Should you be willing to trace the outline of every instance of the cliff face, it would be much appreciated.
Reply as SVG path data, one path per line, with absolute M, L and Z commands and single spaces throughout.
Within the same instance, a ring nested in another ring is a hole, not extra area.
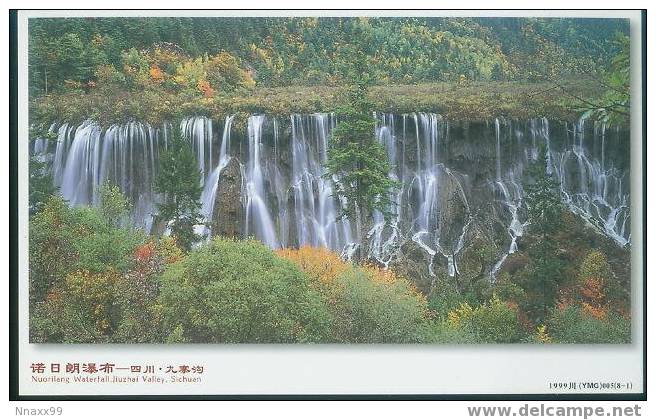
M 331 114 L 297 114 L 283 118 L 260 115 L 248 117 L 245 125 L 232 124 L 232 117 L 214 121 L 200 116 L 187 119 L 182 123 L 196 153 L 204 177 L 203 212 L 213 235 L 232 237 L 255 237 L 271 247 L 320 246 L 330 248 L 348 259 L 355 251 L 380 265 L 391 266 L 415 280 L 419 288 L 428 292 L 437 278 L 454 278 L 463 284 L 485 277 L 494 279 L 508 258 L 516 253 L 527 228 L 522 181 L 523 170 L 536 158 L 540 146 L 548 148 L 550 159 L 548 171 L 560 182 L 562 202 L 586 224 L 621 247 L 630 242 L 629 194 L 629 133 L 582 121 L 565 122 L 536 119 L 521 121 L 494 119 L 487 121 L 450 121 L 437 114 L 415 113 L 377 115 L 376 139 L 384 145 L 393 168 L 390 175 L 402 183 L 394 198 L 391 221 L 375 213 L 367 222 L 367 238 L 364 244 L 355 244 L 354 226 L 350 220 L 337 220 L 343 203 L 333 193 L 333 181 L 326 178 L 324 166 L 332 130 L 338 122 Z M 158 232 L 163 221 L 154 222 L 158 198 L 151 185 L 157 173 L 159 152 L 165 147 L 170 126 L 134 122 L 106 127 L 89 121 L 79 126 L 53 126 L 59 141 L 37 140 L 32 151 L 42 159 L 51 161 L 54 181 L 63 196 L 73 205 L 96 204 L 98 186 L 107 180 L 117 184 L 134 204 L 133 224 Z
M 242 237 L 241 221 L 243 220 L 243 206 L 241 198 L 241 189 L 243 181 L 238 159 L 233 157 L 222 172 L 221 177 L 221 182 L 217 184 L 216 200 L 214 206 L 214 211 L 212 217 L 212 234 L 232 238 L 238 238 Z

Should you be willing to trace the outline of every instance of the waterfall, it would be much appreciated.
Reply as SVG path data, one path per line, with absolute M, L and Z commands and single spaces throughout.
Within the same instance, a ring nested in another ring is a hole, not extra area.
M 606 126 L 602 124 L 599 136 L 593 136 L 593 141 L 600 142 L 601 153 L 599 159 L 592 158 L 585 146 L 585 120 L 581 119 L 574 126 L 574 139 L 573 146 L 561 152 L 550 153 L 558 164 L 554 166 L 554 173 L 560 184 L 562 200 L 570 209 L 574 213 L 615 241 L 618 245 L 623 246 L 630 242 L 630 217 L 628 184 L 628 171 L 620 169 L 606 162 Z
M 333 126 L 332 119 L 328 114 L 313 114 L 306 117 L 299 115 L 291 115 L 291 149 L 292 163 L 291 186 L 294 202 L 294 218 L 296 222 L 296 236 L 299 245 L 309 245 L 343 251 L 353 240 L 350 225 L 347 220 L 337 220 L 341 211 L 339 202 L 333 194 L 333 180 L 326 179 L 325 165 L 327 160 L 328 142 L 329 133 Z
M 368 258 L 387 268 L 395 261 L 403 244 L 415 244 L 428 261 L 430 274 L 457 277 L 461 255 L 483 223 L 479 215 L 487 215 L 503 227 L 494 238 L 500 249 L 488 272 L 493 280 L 509 256 L 518 250 L 518 243 L 527 227 L 521 178 L 525 167 L 537 158 L 537 149 L 543 144 L 548 152 L 547 170 L 558 181 L 563 202 L 590 225 L 622 246 L 630 243 L 629 170 L 624 132 L 611 131 L 602 123 L 593 128 L 583 120 L 561 126 L 542 117 L 525 123 L 496 119 L 493 124 L 446 122 L 438 114 L 418 113 L 399 115 L 378 113 L 376 117 L 375 138 L 384 148 L 391 164 L 389 177 L 398 181 L 401 187 L 393 193 L 387 221 L 381 212 L 374 212 L 365 235 Z M 236 129 L 235 116 L 225 116 L 220 142 L 213 148 L 211 119 L 193 116 L 181 122 L 181 129 L 192 146 L 203 176 L 202 216 L 212 222 L 220 186 L 230 178 L 234 182 L 243 214 L 237 222 L 244 237 L 253 236 L 272 248 L 307 245 L 330 248 L 348 260 L 358 249 L 351 220 L 338 218 L 345 206 L 344 198 L 334 195 L 336 179 L 325 176 L 331 132 L 338 122 L 332 114 L 320 113 L 284 117 L 249 116 L 245 132 Z M 51 127 L 58 141 L 35 140 L 30 153 L 50 163 L 54 184 L 70 205 L 99 205 L 99 187 L 106 181 L 116 184 L 132 203 L 132 224 L 150 230 L 159 197 L 153 190 L 160 153 L 168 147 L 171 125 L 153 126 L 137 121 L 105 127 L 88 120 L 80 124 L 58 124 Z M 228 165 L 239 165 L 241 180 L 225 176 Z
M 213 214 L 216 203 L 216 193 L 218 188 L 220 176 L 221 173 L 229 163 L 231 158 L 229 154 L 230 148 L 230 139 L 232 124 L 234 119 L 234 115 L 229 115 L 225 119 L 218 161 L 217 167 L 213 169 L 204 186 L 201 198 L 202 207 L 201 212 L 207 222 L 212 222 Z
M 97 203 L 97 190 L 100 180 L 99 176 L 100 164 L 100 128 L 97 124 L 87 121 L 76 130 L 69 148 L 59 187 L 62 197 L 73 205 L 92 204 Z
M 380 211 L 375 211 L 373 215 L 373 226 L 366 236 L 370 238 L 369 247 L 369 258 L 376 260 L 387 268 L 396 254 L 401 238 L 399 230 L 401 225 L 402 215 L 401 203 L 403 195 L 403 188 L 398 188 L 393 194 L 388 212 L 394 218 L 388 223 Z M 401 173 L 404 166 L 403 155 L 399 156 L 394 126 L 394 116 L 390 114 L 383 114 L 381 122 L 377 120 L 376 135 L 377 140 L 385 147 L 391 167 L 388 176 L 395 181 L 401 181 Z
M 457 254 L 464 248 L 464 238 L 471 221 L 469 203 L 458 175 L 444 165 L 444 159 L 440 157 L 438 151 L 448 143 L 448 125 L 436 114 L 419 113 L 412 116 L 415 124 L 416 160 L 413 170 L 402 163 L 404 176 L 403 184 L 407 191 L 403 196 L 399 196 L 401 208 L 406 207 L 411 208 L 413 224 L 410 234 L 411 239 L 427 252 L 430 258 L 429 271 L 434 276 L 433 266 L 435 256 L 439 254 L 446 260 L 448 276 L 453 277 L 458 273 L 457 264 Z M 450 206 L 452 198 L 451 193 L 460 200 L 466 221 L 457 229 L 458 225 L 441 221 L 448 210 L 442 206 Z M 450 230 L 459 232 L 456 240 L 444 238 L 443 224 Z M 408 197 L 408 204 L 403 203 L 403 197 Z
M 499 119 L 495 119 L 496 159 L 496 180 L 491 184 L 503 207 L 505 213 L 509 215 L 509 221 L 506 229 L 510 240 L 507 251 L 503 252 L 501 256 L 493 266 L 490 273 L 490 279 L 494 281 L 498 272 L 509 255 L 514 254 L 517 250 L 517 241 L 523 234 L 527 221 L 521 222 L 519 214 L 522 207 L 523 199 L 523 190 L 521 184 L 521 174 L 523 167 L 523 162 L 516 162 L 514 167 L 510 167 L 504 178 L 501 171 L 501 129 Z M 536 138 L 540 135 L 544 136 L 546 131 L 537 129 L 535 120 L 531 120 L 530 124 L 533 143 L 533 149 L 530 154 L 533 158 L 537 158 L 536 147 Z M 540 121 L 544 124 L 546 120 Z M 546 132 L 548 137 L 548 129 Z
M 133 204 L 132 213 L 132 223 L 149 231 L 152 221 L 152 213 L 155 196 L 152 190 L 158 157 L 158 131 L 145 124 L 133 122 L 122 125 L 113 125 L 103 132 L 99 125 L 90 121 L 86 121 L 78 127 L 74 128 L 65 123 L 58 130 L 58 138 L 53 160 L 53 181 L 63 198 L 74 206 L 99 204 L 99 187 L 105 182 L 118 186 Z
M 245 193 L 246 197 L 245 208 L 245 228 L 246 236 L 253 234 L 257 238 L 270 247 L 275 248 L 279 247 L 274 225 L 267 204 L 265 192 L 261 158 L 263 126 L 265 121 L 265 115 L 256 115 L 248 118 L 248 126 L 247 130 L 248 140 L 248 159 L 245 183 Z
M 495 118 L 495 127 L 496 149 L 496 179 L 499 183 L 501 180 L 501 157 L 500 134 L 500 122 L 498 118 Z
M 180 128 L 185 138 L 191 142 L 193 150 L 196 154 L 196 158 L 201 175 L 201 184 L 203 184 L 207 175 L 207 169 L 212 169 L 212 143 L 213 139 L 212 126 L 212 120 L 208 118 L 200 116 L 196 116 L 182 120 Z

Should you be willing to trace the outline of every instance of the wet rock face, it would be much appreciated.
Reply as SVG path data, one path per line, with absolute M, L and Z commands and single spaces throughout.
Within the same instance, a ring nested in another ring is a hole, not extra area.
M 406 240 L 400 247 L 397 256 L 389 266 L 397 274 L 411 281 L 419 291 L 427 295 L 430 293 L 435 277 L 430 271 L 429 268 L 433 262 L 432 257 L 425 252 L 417 243 L 411 240 Z
M 241 226 L 243 222 L 243 206 L 241 200 L 241 191 L 242 177 L 238 158 L 232 158 L 221 174 L 221 181 L 217 188 L 215 207 L 212 221 L 213 225 L 213 235 L 217 235 L 227 237 L 238 238 L 242 236 Z
M 456 260 L 457 264 L 457 273 L 455 277 L 459 289 L 463 289 L 478 280 L 487 277 L 489 272 L 495 261 L 496 256 L 500 253 L 500 248 L 495 244 L 493 234 L 486 226 L 484 218 L 477 218 L 470 228 L 463 248 Z
M 438 217 L 438 227 L 440 234 L 440 243 L 445 250 L 449 253 L 453 253 L 457 251 L 465 225 L 469 222 L 470 212 L 466 191 L 460 179 L 449 170 L 443 169 L 440 174 L 442 179 L 438 193 L 438 203 L 440 210 Z

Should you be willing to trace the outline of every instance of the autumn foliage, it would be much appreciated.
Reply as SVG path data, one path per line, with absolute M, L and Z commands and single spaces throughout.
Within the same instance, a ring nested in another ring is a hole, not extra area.
M 308 246 L 303 246 L 297 249 L 285 248 L 276 251 L 277 255 L 294 263 L 309 277 L 311 281 L 317 284 L 331 284 L 335 282 L 337 278 L 351 268 L 351 264 L 341 259 L 338 255 L 326 248 L 316 248 Z

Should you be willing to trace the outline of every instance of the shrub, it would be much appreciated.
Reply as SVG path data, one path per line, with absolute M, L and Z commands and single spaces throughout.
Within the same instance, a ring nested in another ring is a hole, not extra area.
M 117 226 L 121 220 L 121 218 L 127 215 L 130 208 L 130 202 L 121 191 L 119 187 L 108 182 L 106 182 L 101 186 L 99 191 L 100 203 L 99 209 L 100 213 L 110 225 Z
M 41 210 L 45 205 L 50 196 L 54 194 L 56 190 L 53 186 L 53 181 L 47 163 L 35 157 L 31 157 L 29 161 L 29 211 L 31 215 Z
M 126 343 L 159 342 L 163 340 L 161 325 L 161 310 L 156 304 L 159 293 L 159 277 L 168 263 L 176 261 L 182 253 L 168 237 L 156 242 L 148 242 L 136 248 L 133 254 L 133 265 L 129 271 L 121 273 L 111 266 L 102 272 L 91 272 L 87 270 L 77 270 L 67 275 L 65 280 L 49 291 L 44 301 L 33 304 L 30 333 L 32 341 L 41 342 L 93 343 L 114 342 Z
M 34 305 L 30 332 L 32 341 L 41 342 L 64 342 L 69 343 L 108 342 L 113 331 L 118 324 L 117 315 L 113 308 L 115 285 L 120 275 L 115 271 L 95 274 L 88 271 L 77 271 L 68 275 L 63 283 L 57 286 L 49 292 L 44 301 Z
M 30 221 L 30 239 L 29 262 L 30 284 L 30 301 L 40 301 L 44 299 L 50 288 L 62 282 L 68 273 L 74 270 L 79 260 L 78 240 L 91 236 L 98 227 L 104 225 L 104 221 L 92 210 L 84 208 L 78 209 L 71 209 L 61 197 L 52 196 L 46 203 L 43 209 L 33 216 Z
M 48 201 L 42 211 L 38 212 L 30 222 L 30 269 L 31 299 L 39 301 L 43 299 L 50 288 L 61 283 L 69 273 L 79 270 L 87 270 L 91 272 L 102 272 L 112 268 L 120 272 L 125 272 L 131 267 L 133 249 L 144 241 L 144 235 L 129 229 L 119 229 L 112 227 L 97 209 L 85 207 L 70 208 L 62 198 L 53 196 Z
M 430 295 L 428 304 L 430 309 L 436 313 L 438 318 L 442 320 L 446 320 L 449 313 L 450 312 L 458 307 L 463 302 L 464 298 L 456 289 L 454 285 L 446 282 L 437 282 Z
M 230 92 L 238 88 L 250 88 L 254 87 L 255 83 L 250 73 L 242 68 L 237 58 L 226 52 L 222 52 L 210 58 L 206 63 L 207 79 L 211 86 L 221 91 Z
M 355 267 L 350 263 L 344 261 L 336 254 L 325 248 L 302 247 L 298 250 L 284 249 L 277 251 L 278 255 L 293 262 L 309 277 L 313 288 L 319 292 L 326 303 L 332 315 L 333 322 L 330 340 L 340 342 L 363 343 L 389 343 L 426 341 L 426 328 L 429 312 L 426 300 L 407 280 L 399 277 L 392 271 L 369 265 Z
M 330 324 L 330 315 L 318 293 L 309 287 L 309 279 L 292 263 L 278 258 L 260 242 L 215 239 L 190 253 L 187 257 L 168 267 L 162 277 L 160 303 L 165 328 L 169 331 L 171 341 L 245 343 L 298 342 L 310 342 L 323 341 L 328 335 Z
M 334 330 L 334 337 L 337 341 L 357 343 L 401 343 L 426 341 L 425 330 L 429 315 L 426 299 L 414 289 L 412 285 L 404 279 L 395 278 L 394 275 L 379 277 L 380 272 L 358 268 L 352 268 L 337 278 L 341 293 L 335 303 L 331 308 L 335 319 Z
M 587 303 L 598 309 L 605 305 L 621 306 L 628 297 L 627 292 L 623 289 L 611 268 L 604 253 L 598 250 L 591 250 L 584 259 L 579 270 L 579 298 L 581 302 Z
M 296 264 L 310 279 L 314 285 L 322 285 L 333 284 L 339 276 L 351 268 L 351 264 L 341 259 L 337 254 L 326 248 L 316 248 L 309 246 L 303 246 L 298 249 L 285 248 L 275 251 L 277 255 Z
M 136 248 L 134 252 L 134 267 L 116 283 L 116 305 L 120 313 L 120 322 L 112 338 L 113 342 L 130 342 L 134 343 L 151 342 L 161 342 L 166 337 L 162 329 L 162 310 L 157 301 L 159 294 L 159 279 L 168 264 L 178 261 L 182 258 L 182 251 L 175 245 L 175 241 L 169 237 L 162 237 L 157 242 L 151 241 Z
M 121 272 L 125 272 L 131 268 L 133 264 L 133 253 L 134 249 L 145 241 L 145 235 L 139 232 L 128 229 L 120 229 L 101 226 L 97 226 L 95 231 L 83 237 L 77 238 L 73 245 L 78 257 L 78 261 L 69 263 L 70 268 L 75 269 L 89 270 L 95 272 L 101 272 L 111 269 L 115 269 Z
M 548 328 L 552 337 L 554 342 L 573 344 L 580 343 L 584 344 L 605 343 L 631 343 L 631 321 L 613 312 L 608 313 L 602 320 L 593 316 L 577 305 L 568 305 L 555 310 L 548 321 Z
M 430 343 L 447 344 L 475 344 L 480 343 L 480 339 L 473 332 L 468 329 L 457 328 L 444 321 L 427 323 L 424 333 L 426 342 Z
M 468 331 L 474 335 L 478 341 L 486 343 L 514 343 L 522 340 L 523 336 L 523 332 L 521 328 L 515 311 L 509 305 L 502 301 L 494 294 L 493 297 L 485 304 L 475 307 L 470 306 L 468 303 L 464 303 L 457 309 L 450 312 L 448 316 L 448 323 L 455 328 Z

